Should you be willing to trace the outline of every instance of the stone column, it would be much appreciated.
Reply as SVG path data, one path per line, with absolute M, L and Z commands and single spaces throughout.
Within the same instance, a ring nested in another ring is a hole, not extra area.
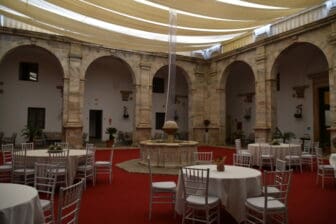
M 63 130 L 64 140 L 69 143 L 72 148 L 82 148 L 82 113 L 81 109 L 83 94 L 83 81 L 81 78 L 82 71 L 81 67 L 82 57 L 81 50 L 81 46 L 77 44 L 71 44 L 70 48 L 69 59 L 69 73 L 64 80 L 64 107 L 63 111 L 64 115 L 63 120 Z
M 330 111 L 331 127 L 329 128 L 330 134 L 330 145 L 331 153 L 336 153 L 336 23 L 332 23 L 332 31 L 328 38 L 331 49 L 332 54 L 331 59 L 332 60 L 330 65 L 329 72 L 329 86 L 330 100 L 329 98 L 330 104 Z
M 255 142 L 266 142 L 271 140 L 271 130 L 273 117 L 275 117 L 273 106 L 271 105 L 275 103 L 272 97 L 274 95 L 273 82 L 271 79 L 267 78 L 266 65 L 266 59 L 265 47 L 261 46 L 256 49 L 256 80 L 255 84 L 256 90 L 256 114 L 255 137 Z
M 139 81 L 136 85 L 135 92 L 136 90 L 136 103 L 135 107 L 136 114 L 135 119 L 136 131 L 134 137 L 135 142 L 139 142 L 143 140 L 147 140 L 151 138 L 151 115 L 152 93 L 152 82 L 150 73 L 151 69 L 150 64 L 144 63 L 140 63 L 139 66 L 140 68 Z

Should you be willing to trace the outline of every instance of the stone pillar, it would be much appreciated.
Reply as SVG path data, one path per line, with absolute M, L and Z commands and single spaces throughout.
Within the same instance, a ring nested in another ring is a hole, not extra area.
M 328 39 L 329 39 L 329 43 L 332 50 L 331 62 L 329 70 L 329 86 L 330 100 L 329 98 L 330 106 L 330 112 L 331 126 L 329 130 L 330 132 L 330 145 L 331 153 L 336 153 L 336 23 L 332 23 L 332 31 Z
M 135 119 L 136 131 L 134 135 L 134 141 L 138 143 L 143 140 L 147 140 L 151 138 L 151 115 L 152 93 L 152 82 L 150 73 L 151 69 L 150 64 L 144 63 L 140 63 L 139 66 L 140 68 L 139 81 L 136 85 L 135 92 L 136 90 L 136 103 L 135 107 L 136 114 Z
M 256 49 L 256 83 L 255 81 L 256 89 L 256 113 L 255 136 L 255 142 L 266 142 L 271 140 L 271 132 L 272 120 L 274 116 L 274 109 L 272 109 L 272 104 L 274 104 L 274 100 L 272 98 L 274 92 L 273 88 L 272 79 L 267 79 L 266 66 L 266 58 L 265 47 L 261 46 Z
M 82 148 L 82 114 L 81 107 L 82 109 L 83 87 L 83 81 L 81 78 L 82 73 L 81 64 L 82 61 L 81 46 L 77 44 L 71 44 L 70 48 L 69 59 L 69 72 L 68 76 L 64 80 L 64 104 L 63 115 L 64 113 L 63 122 L 63 130 L 64 140 L 69 143 L 72 148 Z
M 191 99 L 190 99 L 193 105 L 192 107 L 192 111 L 189 110 L 190 124 L 189 124 L 192 128 L 192 133 L 189 134 L 189 140 L 199 141 L 197 142 L 203 143 L 205 142 L 204 135 L 205 128 L 203 124 L 204 119 L 211 119 L 207 117 L 207 110 L 204 103 L 205 97 L 204 95 L 205 91 L 205 84 L 206 80 L 205 76 L 206 72 L 203 68 L 199 67 L 196 67 L 194 75 L 195 75 L 195 79 L 191 92 Z

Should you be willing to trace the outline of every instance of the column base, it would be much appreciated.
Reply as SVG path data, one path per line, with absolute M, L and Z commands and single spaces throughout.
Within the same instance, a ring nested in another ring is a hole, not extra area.
M 63 127 L 63 132 L 65 137 L 65 141 L 69 143 L 69 147 L 72 148 L 78 149 L 83 148 L 83 146 L 82 127 Z

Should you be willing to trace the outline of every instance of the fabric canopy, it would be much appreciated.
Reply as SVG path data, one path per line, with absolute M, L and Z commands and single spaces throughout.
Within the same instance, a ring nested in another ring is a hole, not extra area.
M 70 37 L 84 41 L 109 47 L 120 49 L 162 52 L 168 52 L 169 14 L 169 10 L 175 10 L 177 14 L 176 35 L 176 51 L 190 51 L 208 48 L 217 44 L 222 44 L 238 36 L 251 32 L 257 28 L 266 25 L 286 16 L 294 14 L 313 6 L 322 4 L 325 0 L 245 0 L 173 0 L 111 0 L 105 1 L 95 0 L 0 0 L 0 14 L 20 22 L 37 27 L 56 34 Z

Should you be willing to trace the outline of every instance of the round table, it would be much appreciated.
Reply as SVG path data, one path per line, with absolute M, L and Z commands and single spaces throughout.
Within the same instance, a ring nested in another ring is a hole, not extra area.
M 72 184 L 75 177 L 77 168 L 79 163 L 83 161 L 85 161 L 86 151 L 87 150 L 79 149 L 70 149 L 69 153 L 69 157 L 67 165 L 68 171 L 68 184 Z M 34 167 L 35 162 L 44 163 L 48 163 L 49 159 L 49 154 L 47 149 L 41 149 L 37 150 L 28 150 L 27 153 L 27 166 L 30 167 Z
M 284 160 L 285 156 L 289 154 L 289 148 L 296 154 L 301 154 L 301 145 L 299 144 L 285 144 L 281 143 L 280 145 L 271 145 L 267 143 L 251 143 L 253 144 L 248 144 L 248 150 L 252 155 L 253 159 L 252 160 L 252 165 L 260 166 L 260 162 L 261 148 L 264 147 L 270 147 L 270 153 L 275 156 L 275 160 L 278 158 Z
M 44 217 L 42 208 L 39 199 L 37 190 L 35 188 L 25 185 L 6 183 L 0 183 L 0 224 L 13 224 L 11 223 L 19 224 L 40 224 L 44 223 Z
M 245 218 L 245 202 L 246 198 L 255 196 L 259 196 L 261 193 L 261 172 L 255 169 L 237 166 L 225 165 L 225 171 L 223 172 L 217 171 L 216 165 L 196 165 L 192 166 L 187 166 L 193 168 L 210 168 L 209 179 L 209 187 L 208 189 L 209 195 L 214 195 L 219 197 L 226 210 L 235 218 L 238 223 L 241 223 Z M 183 188 L 181 182 L 181 175 L 179 175 L 177 188 L 175 209 L 177 213 L 181 214 L 183 211 Z

